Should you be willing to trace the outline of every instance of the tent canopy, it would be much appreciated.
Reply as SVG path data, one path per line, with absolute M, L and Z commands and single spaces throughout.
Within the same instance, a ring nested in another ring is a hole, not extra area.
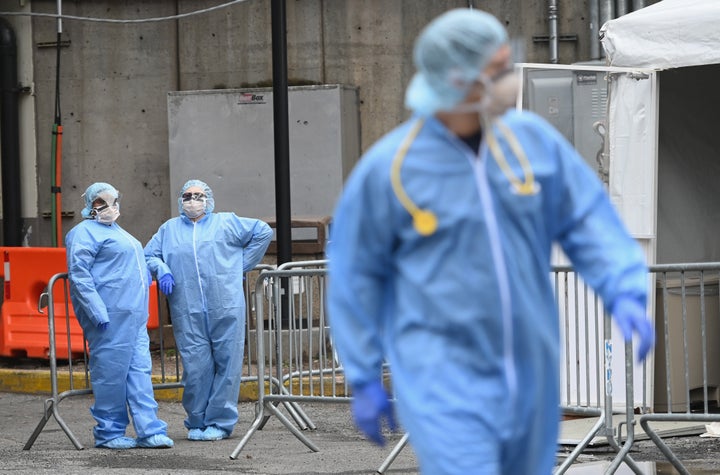
M 609 65 L 613 66 L 664 69 L 720 63 L 720 0 L 663 0 L 654 4 L 605 23 L 600 30 L 601 40 Z

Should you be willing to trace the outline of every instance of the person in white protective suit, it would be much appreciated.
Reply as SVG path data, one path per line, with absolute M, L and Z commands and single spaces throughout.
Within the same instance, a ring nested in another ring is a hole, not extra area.
M 417 71 L 406 91 L 406 104 L 414 116 L 383 137 L 366 152 L 347 181 L 335 211 L 328 252 L 329 264 L 328 313 L 333 339 L 353 395 L 351 408 L 357 427 L 371 440 L 382 445 L 384 425 L 395 427 L 394 413 L 382 380 L 382 363 L 389 362 L 399 419 L 418 458 L 422 474 L 550 474 L 554 466 L 559 422 L 559 323 L 551 280 L 551 246 L 558 242 L 586 282 L 601 296 L 627 341 L 637 336 L 638 357 L 643 359 L 654 344 L 653 328 L 646 314 L 647 270 L 639 245 L 629 235 L 612 206 L 601 182 L 569 143 L 548 123 L 534 113 L 509 110 L 515 102 L 517 88 L 506 31 L 493 15 L 474 9 L 455 9 L 442 14 L 423 29 L 414 46 L 414 60 Z
M 175 340 L 182 359 L 184 392 L 182 402 L 187 415 L 184 423 L 188 431 L 188 439 L 198 441 L 220 440 L 230 436 L 238 419 L 237 407 L 241 378 L 245 332 L 245 302 L 243 286 L 243 274 L 251 270 L 261 261 L 272 237 L 272 230 L 268 224 L 258 219 L 240 217 L 231 212 L 213 213 L 215 203 L 212 191 L 207 184 L 199 180 L 190 180 L 182 187 L 178 201 L 179 216 L 167 220 L 145 246 L 145 255 L 149 268 L 158 280 L 161 290 L 168 298 Z
M 89 366 L 94 402 L 89 410 L 97 423 L 93 430 L 96 446 L 113 449 L 126 449 L 135 447 L 170 448 L 175 444 L 167 435 L 167 424 L 157 417 L 158 406 L 153 393 L 148 331 L 150 274 L 146 265 L 141 243 L 116 223 L 119 216 L 119 193 L 111 184 L 99 182 L 89 186 L 84 194 L 85 206 L 81 213 L 85 219 L 67 233 L 65 240 L 71 301 L 77 318 L 89 345 Z M 129 423 L 128 407 L 137 438 L 126 437 L 126 429 Z

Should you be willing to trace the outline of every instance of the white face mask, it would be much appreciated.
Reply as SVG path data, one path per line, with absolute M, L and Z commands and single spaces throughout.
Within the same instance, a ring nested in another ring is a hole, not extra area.
M 199 217 L 205 213 L 206 204 L 204 198 L 199 200 L 192 200 L 184 201 L 182 205 L 183 211 L 188 218 L 193 219 Z
M 113 205 L 104 207 L 104 208 L 98 211 L 95 211 L 95 218 L 98 222 L 106 225 L 110 225 L 117 220 L 120 214 L 119 211 L 119 207 L 118 203 Z

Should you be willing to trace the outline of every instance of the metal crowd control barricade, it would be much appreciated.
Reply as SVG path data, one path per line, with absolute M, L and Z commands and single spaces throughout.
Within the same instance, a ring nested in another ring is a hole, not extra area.
M 554 472 L 554 475 L 564 474 L 596 437 L 604 437 L 611 448 L 619 453 L 615 460 L 624 461 L 637 473 L 641 473 L 633 460 L 623 449 L 617 437 L 619 430 L 614 429 L 613 414 L 617 412 L 613 410 L 613 353 L 611 320 L 602 302 L 570 266 L 555 266 L 552 271 L 555 294 L 560 320 L 562 353 L 561 368 L 561 410 L 564 417 L 593 417 L 598 419 Z M 625 346 L 625 377 L 633 380 L 632 347 Z M 629 408 L 633 406 L 633 391 L 631 383 L 627 395 Z M 628 425 L 632 422 L 628 419 L 624 422 Z
M 618 453 L 605 473 L 613 474 L 623 462 L 635 473 L 643 473 L 629 453 L 637 438 L 635 430 L 637 421 L 680 474 L 689 473 L 648 424 L 654 421 L 680 421 L 719 422 L 720 413 L 710 412 L 720 406 L 720 352 L 720 295 L 720 263 L 659 265 L 651 267 L 649 276 L 658 279 L 658 303 L 655 310 L 658 345 L 654 357 L 657 383 L 657 371 L 665 371 L 667 382 L 662 387 L 655 386 L 655 400 L 648 394 L 650 358 L 638 368 L 634 365 L 633 342 L 622 343 L 616 356 L 612 346 L 612 321 L 600 301 L 570 267 L 556 266 L 553 270 L 553 280 L 561 321 L 563 353 L 561 407 L 564 415 L 596 417 L 597 421 L 566 458 L 555 470 L 554 474 L 564 474 L 596 437 L 606 438 L 608 445 Z M 259 386 L 256 419 L 230 457 L 235 459 L 249 439 L 273 414 L 302 442 L 314 452 L 319 449 L 276 408 L 281 404 L 308 402 L 350 402 L 342 368 L 333 351 L 324 309 L 325 261 L 311 261 L 307 263 L 295 263 L 262 274 L 256 285 L 255 300 L 257 325 L 256 342 L 258 373 L 270 382 L 269 386 Z M 281 322 L 283 279 L 288 281 L 290 325 L 284 329 Z M 384 473 L 409 440 L 406 433 L 379 468 L 378 473 Z M 612 395 L 624 390 L 625 402 L 614 408 Z M 676 361 L 682 362 L 679 374 L 672 375 Z M 668 405 L 667 413 L 658 409 L 659 401 Z M 678 276 L 676 288 L 669 285 L 672 276 Z M 681 412 L 673 402 L 683 398 Z M 670 299 L 673 289 L 678 296 L 674 303 Z M 620 422 L 615 426 L 613 415 L 620 415 Z M 656 396 L 663 392 L 667 394 L 666 401 Z M 613 376 L 614 358 L 619 367 Z M 672 330 L 678 324 L 682 331 Z
M 658 433 L 649 426 L 651 422 L 675 421 L 705 423 L 720 422 L 720 328 L 720 293 L 717 288 L 720 277 L 720 262 L 706 263 L 672 264 L 651 266 L 650 270 L 657 284 L 656 333 L 654 411 L 639 415 L 640 426 L 680 474 L 689 475 L 688 471 L 662 440 Z
M 255 293 L 256 348 L 257 372 L 270 384 L 258 386 L 255 420 L 229 457 L 235 459 L 254 433 L 263 427 L 270 416 L 274 416 L 304 444 L 313 451 L 320 450 L 280 412 L 277 406 L 282 404 L 295 420 L 300 429 L 316 429 L 308 417 L 302 415 L 298 404 L 304 402 L 349 402 L 349 397 L 343 371 L 332 349 L 324 304 L 325 296 L 326 260 L 312 261 L 292 262 L 281 265 L 277 270 L 261 272 L 257 282 Z
M 45 401 L 42 418 L 23 449 L 29 450 L 51 417 L 55 418 L 75 447 L 79 450 L 84 448 L 61 417 L 58 404 L 67 397 L 91 394 L 89 374 L 87 369 L 88 357 L 87 348 L 81 331 L 71 339 L 67 337 L 67 342 L 59 336 L 56 327 L 57 322 L 69 329 L 71 325 L 79 327 L 70 303 L 66 272 L 53 275 L 37 302 L 40 315 L 47 306 L 49 346 L 48 354 L 50 369 L 51 397 Z M 163 330 L 166 323 L 160 307 L 162 303 L 157 283 L 153 282 L 151 286 L 149 308 L 150 318 L 148 324 L 149 329 L 159 328 L 158 343 L 160 356 L 160 381 L 153 384 L 153 390 L 177 389 L 182 388 L 181 377 L 181 365 L 178 353 L 174 352 L 174 375 L 165 360 L 167 347 Z M 254 298 L 251 292 L 251 284 L 261 271 L 274 270 L 275 266 L 260 264 L 245 275 L 243 286 L 246 298 L 246 334 L 251 335 L 254 330 L 251 326 Z M 248 338 L 245 345 L 247 358 L 242 382 L 258 382 L 258 375 L 249 356 L 255 352 L 252 339 Z M 58 359 L 67 360 L 69 376 L 68 390 L 61 391 L 58 379 Z M 79 371 L 73 359 L 82 358 L 83 370 Z M 299 407 L 295 411 L 299 420 L 305 417 Z M 81 373 L 78 378 L 74 377 L 77 373 Z M 59 285 L 62 291 L 57 293 Z M 67 335 L 72 334 L 66 330 Z
M 49 345 L 48 355 L 50 368 L 51 397 L 45 401 L 42 418 L 23 448 L 29 450 L 52 416 L 53 416 L 76 448 L 80 450 L 84 448 L 64 421 L 59 411 L 59 405 L 62 400 L 72 396 L 92 394 L 88 368 L 88 354 L 86 342 L 80 333 L 81 343 L 75 338 L 71 338 L 70 325 L 78 325 L 70 304 L 67 273 L 59 273 L 51 277 L 45 290 L 38 299 L 38 312 L 43 314 L 43 309 L 47 307 L 47 318 Z M 152 282 L 150 290 L 148 329 L 161 328 L 159 333 L 161 361 L 164 361 L 165 348 L 161 322 L 160 300 L 156 283 Z M 182 387 L 179 376 L 179 369 L 176 355 L 176 373 L 173 381 L 166 375 L 164 365 L 162 366 L 161 383 L 152 385 L 154 389 L 172 389 Z M 57 359 L 66 359 L 68 363 L 68 389 L 60 392 Z M 58 314 L 64 317 L 64 325 L 67 338 L 67 343 L 58 344 L 57 331 Z M 82 372 L 78 367 L 74 360 L 82 358 Z M 60 295 L 56 294 L 56 289 L 59 285 L 62 291 Z M 57 352 L 59 347 L 63 349 L 62 353 Z
M 324 307 L 324 295 L 327 261 L 313 261 L 288 263 L 273 271 L 264 271 L 258 278 L 255 289 L 256 330 L 254 346 L 257 354 L 257 373 L 270 382 L 268 386 L 258 386 L 256 418 L 233 452 L 230 457 L 235 459 L 253 435 L 273 414 L 303 443 L 314 452 L 319 449 L 279 411 L 277 406 L 282 403 L 296 420 L 291 403 L 314 402 L 347 402 L 351 400 L 342 368 L 333 350 Z M 564 473 L 596 435 L 606 436 L 609 442 L 629 465 L 634 466 L 634 462 L 615 439 L 612 418 L 612 394 L 605 390 L 604 383 L 611 373 L 606 366 L 611 362 L 612 350 L 601 342 L 610 336 L 610 321 L 597 298 L 591 297 L 588 288 L 581 284 L 571 268 L 554 268 L 558 305 L 564 309 L 565 352 L 573 356 L 585 355 L 591 349 L 597 356 L 592 364 L 583 356 L 580 363 L 572 365 L 568 362 L 564 370 L 567 377 L 562 405 L 564 414 L 600 417 L 596 424 L 556 473 Z M 406 433 L 398 442 L 378 469 L 378 473 L 384 473 L 409 441 Z M 285 328 L 282 323 L 283 287 L 287 288 L 290 295 L 287 304 L 290 317 Z
M 656 346 L 653 354 L 642 366 L 642 381 L 636 381 L 633 365 L 634 355 L 632 341 L 624 344 L 625 407 L 623 413 L 624 419 L 617 428 L 613 427 L 612 383 L 608 373 L 605 378 L 605 399 L 598 422 L 555 473 L 564 473 L 596 435 L 608 436 L 608 444 L 618 452 L 605 474 L 614 474 L 624 461 L 634 473 L 642 473 L 629 454 L 636 440 L 636 423 L 639 422 L 643 430 L 680 474 L 690 475 L 682 463 L 663 441 L 659 434 L 649 426 L 651 422 L 720 422 L 720 298 L 718 284 L 720 277 L 720 263 L 686 263 L 650 266 L 649 272 L 656 286 L 654 311 Z M 649 367 L 654 369 L 654 395 L 648 395 Z M 610 335 L 611 319 L 604 318 L 605 336 Z M 606 350 L 605 372 L 611 367 Z M 636 390 L 641 383 L 641 396 L 639 401 Z M 621 436 L 623 425 L 627 431 L 625 436 Z

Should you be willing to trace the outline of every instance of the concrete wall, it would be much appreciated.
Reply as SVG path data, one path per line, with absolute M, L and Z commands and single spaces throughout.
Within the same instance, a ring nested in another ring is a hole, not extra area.
M 169 190 L 167 98 L 168 91 L 269 86 L 272 77 L 271 0 L 249 0 L 234 6 L 178 20 L 133 24 L 117 24 L 64 20 L 63 39 L 70 42 L 62 48 L 60 73 L 62 122 L 64 127 L 63 166 L 63 209 L 76 212 L 62 221 L 65 232 L 78 222 L 83 190 L 94 181 L 111 181 L 122 193 L 120 224 L 144 243 L 168 217 Z M 532 0 L 287 0 L 288 76 L 292 84 L 345 84 L 358 87 L 362 150 L 366 149 L 381 135 L 408 116 L 403 107 L 403 90 L 413 74 L 411 55 L 413 40 L 422 27 L 435 16 L 449 8 L 475 6 L 494 13 L 507 27 L 511 37 L 521 38 L 527 62 L 548 62 L 547 25 L 547 1 Z M 56 20 L 34 17 L 31 23 L 32 35 L 17 34 L 19 38 L 33 38 L 32 56 L 19 58 L 24 65 L 32 64 L 36 118 L 20 127 L 36 129 L 37 157 L 23 154 L 28 177 L 34 173 L 38 191 L 28 186 L 24 202 L 37 202 L 37 213 L 28 213 L 26 222 L 34 228 L 29 245 L 50 245 L 51 221 L 41 215 L 50 211 L 50 145 L 55 106 L 55 48 L 43 46 L 56 40 Z M 90 17 L 132 19 L 169 16 L 218 5 L 221 0 L 78 0 L 63 2 L 63 14 Z M 571 40 L 559 43 L 559 63 L 590 60 L 589 14 L 587 1 L 558 0 L 558 32 Z M 55 13 L 56 0 L 14 0 L 3 2 L 2 10 Z M 26 31 L 28 22 L 15 22 Z

